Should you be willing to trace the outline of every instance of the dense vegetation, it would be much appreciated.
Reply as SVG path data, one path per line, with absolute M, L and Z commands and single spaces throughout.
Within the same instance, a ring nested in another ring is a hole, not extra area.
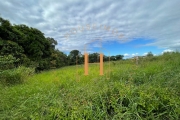
M 123 57 L 122 55 L 110 56 L 104 56 L 104 61 L 108 61 L 111 60 L 109 70 L 109 62 L 106 62 L 104 66 L 104 75 L 99 77 L 99 67 L 97 61 L 99 61 L 99 54 L 95 53 L 89 54 L 89 62 L 94 64 L 90 64 L 89 76 L 83 76 L 84 72 L 82 63 L 84 63 L 84 57 L 79 50 L 73 50 L 67 55 L 55 48 L 58 43 L 53 38 L 47 37 L 39 30 L 25 25 L 13 25 L 7 20 L 0 18 L 0 99 L 0 119 L 83 119 L 164 119 L 168 120 L 173 119 L 180 119 L 180 81 L 179 83 L 180 75 L 180 52 L 165 53 L 160 56 L 154 56 L 150 51 L 145 58 L 140 57 L 138 62 L 131 60 L 126 60 L 120 61 Z M 35 73 L 40 71 L 52 69 L 54 70 Z
M 0 18 L 0 56 L 2 57 L 6 57 L 10 55 L 14 57 L 17 61 L 16 60 L 14 68 L 18 66 L 35 67 L 37 71 L 38 70 L 44 70 L 49 69 L 53 67 L 58 68 L 67 65 L 66 55 L 58 50 L 55 49 L 55 45 L 57 45 L 57 41 L 52 38 L 49 37 L 45 38 L 44 34 L 39 30 L 35 28 L 29 27 L 25 25 L 11 25 L 11 23 L 7 20 L 2 19 L 4 18 Z
M 30 67 L 35 67 L 37 71 L 47 70 L 53 68 L 59 68 L 68 65 L 75 65 L 76 63 L 77 57 L 79 57 L 79 59 L 78 63 L 81 64 L 83 63 L 83 55 L 77 50 L 72 50 L 68 56 L 62 52 L 54 48 L 58 44 L 57 41 L 53 39 L 55 38 L 45 37 L 44 35 L 41 31 L 35 28 L 29 27 L 25 25 L 21 24 L 22 25 L 12 25 L 9 21 L 4 19 L 0 17 L 0 56 L 3 57 L 7 57 L 8 55 L 12 55 L 15 59 L 19 59 L 15 63 L 15 67 L 22 65 L 27 67 L 32 66 Z M 90 62 L 97 62 L 98 54 L 99 53 L 91 53 L 89 59 L 90 57 Z M 112 60 L 119 60 L 123 58 L 123 56 L 122 55 L 118 55 L 116 56 L 111 56 Z M 106 55 L 105 57 L 104 55 L 104 61 L 108 61 L 109 60 Z
M 0 82 L 2 82 L 5 84 L 9 84 L 22 83 L 25 81 L 22 79 L 36 72 L 39 72 L 45 70 L 53 69 L 58 68 L 65 66 L 79 64 L 83 64 L 84 62 L 84 56 L 77 50 L 72 50 L 68 56 L 54 47 L 58 44 L 57 41 L 53 39 L 55 38 L 45 37 L 44 35 L 41 31 L 35 28 L 29 27 L 25 25 L 21 24 L 22 25 L 12 25 L 9 21 L 4 19 L 0 17 Z M 98 58 L 99 54 L 97 53 L 93 53 L 89 55 L 90 63 L 98 62 Z M 122 59 L 123 57 L 122 55 L 118 55 L 116 56 L 112 56 L 108 58 L 107 56 L 104 56 L 104 61 L 106 61 L 110 60 L 109 58 L 114 61 Z
M 130 60 L 111 62 L 111 66 L 110 79 L 108 75 L 108 62 L 104 66 L 106 75 L 102 76 L 99 76 L 99 66 L 96 64 L 90 64 L 89 76 L 84 76 L 83 65 L 66 67 L 56 70 L 47 71 L 31 76 L 25 83 L 12 86 L 5 86 L 0 83 L 0 118 L 3 119 L 55 119 L 128 119 L 147 119 L 151 120 L 155 119 L 168 120 L 180 119 L 180 79 L 180 53 L 176 52 L 172 53 L 166 53 L 160 56 L 152 56 L 145 58 L 140 58 L 138 66 Z

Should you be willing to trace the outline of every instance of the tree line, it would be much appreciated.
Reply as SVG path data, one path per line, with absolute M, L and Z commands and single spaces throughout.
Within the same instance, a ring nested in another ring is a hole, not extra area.
M 68 56 L 69 65 L 80 64 L 84 63 L 84 55 L 82 55 L 80 51 L 76 50 L 72 50 Z M 103 58 L 103 60 L 104 62 L 109 61 L 115 61 L 123 59 L 124 56 L 123 55 L 109 56 L 104 55 Z M 100 57 L 99 56 L 100 54 L 96 52 L 97 53 L 91 53 L 88 55 L 89 61 L 89 63 L 95 63 L 100 61 Z
M 35 28 L 33 28 L 23 24 L 18 25 L 14 24 L 12 25 L 9 20 L 4 19 L 0 17 L 0 59 L 1 69 L 11 68 L 21 66 L 31 67 L 35 67 L 37 72 L 38 71 L 46 70 L 54 68 L 58 68 L 69 65 L 82 64 L 84 63 L 84 57 L 79 50 L 73 50 L 67 55 L 61 51 L 60 51 L 54 47 L 58 44 L 57 41 L 53 38 L 49 37 L 45 37 L 43 33 L 39 30 Z M 89 54 L 89 62 L 91 63 L 98 62 L 99 60 L 99 54 L 97 53 L 91 53 L 93 54 Z M 117 55 L 115 56 L 104 56 L 104 61 L 114 60 L 112 61 L 114 61 L 123 59 L 123 55 Z M 8 61 L 11 62 L 7 65 Z M 6 60 L 3 63 L 2 60 Z M 6 67 L 1 67 L 3 66 L 1 65 L 6 66 Z

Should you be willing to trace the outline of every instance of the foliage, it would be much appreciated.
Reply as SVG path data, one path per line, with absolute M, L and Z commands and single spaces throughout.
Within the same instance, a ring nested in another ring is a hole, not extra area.
M 152 57 L 153 56 L 152 52 L 147 52 L 149 53 L 145 56 L 149 57 Z
M 39 30 L 35 28 L 29 28 L 28 26 L 24 25 L 17 25 L 13 26 L 20 32 L 21 32 L 21 33 L 23 37 L 19 39 L 23 39 L 21 40 L 16 41 L 23 47 L 26 55 L 32 60 L 41 60 L 42 58 L 46 58 L 50 56 L 51 52 L 50 49 L 51 45 L 49 41 L 45 38 L 43 33 Z
M 116 55 L 116 60 L 122 60 L 124 56 L 122 55 Z
M 89 63 L 92 63 L 99 62 L 100 58 L 99 60 L 99 53 L 91 53 L 93 54 L 89 54 Z
M 180 81 L 179 83 L 180 75 L 180 53 L 173 53 L 159 56 L 154 60 L 146 59 L 138 65 L 135 65 L 131 60 L 119 61 L 112 61 L 116 64 L 111 63 L 111 68 L 110 79 L 107 78 L 109 62 L 104 64 L 104 76 L 99 76 L 99 66 L 92 64 L 89 65 L 89 75 L 84 77 L 84 66 L 74 66 L 64 67 L 58 70 L 46 71 L 32 76 L 26 84 L 9 87 L 0 86 L 1 89 L 0 94 L 0 118 L 3 119 L 133 119 L 145 119 L 176 120 L 180 119 Z
M 28 67 L 31 66 L 36 67 L 36 71 L 45 70 L 47 70 L 53 68 L 58 68 L 67 65 L 67 56 L 59 50 L 55 50 L 55 45 L 57 45 L 57 41 L 52 38 L 48 37 L 46 38 L 43 33 L 39 30 L 35 28 L 29 27 L 25 25 L 21 24 L 22 25 L 12 25 L 9 21 L 4 19 L 0 17 L 0 24 L 1 22 L 0 31 L 0 55 L 2 56 L 7 55 L 11 55 L 17 59 L 19 59 L 19 61 L 15 63 L 15 65 L 13 66 L 19 67 L 17 66 L 23 65 Z
M 111 56 L 110 59 L 110 60 L 115 61 L 116 61 L 116 57 L 115 56 Z
M 0 56 L 0 71 L 14 68 L 16 67 L 14 66 L 17 61 L 18 63 L 19 59 L 17 59 L 11 55 L 6 55 L 4 56 Z
M 49 37 L 46 38 L 40 30 L 23 25 L 13 25 L 7 20 L 0 18 L 0 90 L 0 118 L 3 119 L 163 119 L 180 119 L 180 81 L 179 83 L 180 75 L 180 52 L 165 53 L 160 56 L 154 56 L 150 51 L 146 58 L 140 58 L 140 62 L 137 66 L 129 60 L 120 61 L 123 57 L 122 55 L 110 56 L 110 57 L 113 62 L 105 62 L 104 69 L 104 76 L 99 76 L 99 68 L 98 64 L 89 64 L 89 76 L 84 76 L 84 66 L 82 65 L 67 67 L 62 68 L 58 70 L 45 71 L 39 74 L 31 76 L 34 72 L 34 69 L 25 67 L 23 66 L 31 66 L 36 67 L 36 71 L 48 70 L 52 68 L 58 68 L 69 64 L 70 65 L 79 64 L 83 63 L 84 57 L 78 50 L 74 50 L 67 56 L 62 52 L 55 49 L 55 45 L 57 45 L 57 41 Z M 95 62 L 99 60 L 99 53 L 91 53 L 89 57 L 90 62 Z M 104 56 L 104 61 L 109 61 L 109 56 Z M 25 83 L 25 84 L 14 85 L 18 83 Z M 13 85 L 9 86 L 3 84 Z
M 110 56 L 110 60 L 113 61 L 122 60 L 124 56 L 122 55 L 117 55 L 115 56 Z
M 58 68 L 68 65 L 83 64 L 84 62 L 84 57 L 79 50 L 72 50 L 67 57 L 64 53 L 60 51 L 55 49 L 55 47 L 58 43 L 57 42 L 54 38 L 48 37 L 46 38 L 43 33 L 39 30 L 35 28 L 29 27 L 28 26 L 23 24 L 17 25 L 12 25 L 9 21 L 4 19 L 0 17 L 0 24 L 1 22 L 0 31 L 0 55 L 4 56 L 5 55 L 11 55 L 17 59 L 19 59 L 19 62 L 15 65 L 16 67 L 22 65 L 26 66 L 27 67 L 31 66 L 36 67 L 36 71 L 49 70 L 49 69 Z M 104 61 L 108 61 L 110 60 L 115 61 L 123 59 L 123 55 L 109 56 L 105 56 L 104 54 Z M 99 54 L 97 53 L 91 53 L 93 54 L 89 54 L 89 62 L 91 63 L 98 62 L 99 60 Z
M 68 61 L 69 65 L 75 65 L 77 61 L 78 63 L 79 64 L 80 64 L 80 60 L 77 59 L 81 57 L 81 52 L 78 50 L 73 50 L 69 53 L 68 57 Z M 82 63 L 82 62 L 81 61 L 81 63 Z
M 27 58 L 25 54 L 24 53 L 24 49 L 16 43 L 12 41 L 6 40 L 1 40 L 0 43 L 0 55 L 2 56 L 6 56 L 10 55 L 14 57 L 16 59 L 17 59 L 19 60 L 14 63 L 15 65 L 15 66 L 25 63 Z
M 34 69 L 30 68 L 28 68 L 21 66 L 23 67 L 20 67 L 8 70 L 3 70 L 5 71 L 0 72 L 0 76 L 1 80 L 0 82 L 3 84 L 12 85 L 16 84 L 23 83 L 28 79 L 28 76 L 32 75 L 34 73 Z

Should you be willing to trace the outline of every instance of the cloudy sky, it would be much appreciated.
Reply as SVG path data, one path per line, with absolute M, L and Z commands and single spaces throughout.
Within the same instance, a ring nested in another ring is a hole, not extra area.
M 121 54 L 125 55 L 126 57 L 130 57 L 136 55 L 145 55 L 147 52 L 152 51 L 152 53 L 157 55 L 160 54 L 164 51 L 169 51 L 176 50 L 180 48 L 180 0 L 175 0 L 171 1 L 169 0 L 122 0 L 4 0 L 0 0 L 0 16 L 6 19 L 10 20 L 11 23 L 16 24 L 23 24 L 40 29 L 44 33 L 46 37 L 52 37 L 59 42 L 56 48 L 66 53 L 74 49 L 78 49 L 83 53 L 84 51 L 93 52 L 101 52 L 112 55 Z

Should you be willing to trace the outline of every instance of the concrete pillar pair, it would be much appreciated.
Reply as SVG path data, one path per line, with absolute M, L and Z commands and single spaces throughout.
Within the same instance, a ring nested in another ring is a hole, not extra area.
M 85 75 L 88 75 L 88 53 L 85 53 L 84 56 L 84 66 L 85 68 L 84 67 L 85 71 Z M 103 54 L 101 52 L 100 57 L 100 75 L 103 75 Z

